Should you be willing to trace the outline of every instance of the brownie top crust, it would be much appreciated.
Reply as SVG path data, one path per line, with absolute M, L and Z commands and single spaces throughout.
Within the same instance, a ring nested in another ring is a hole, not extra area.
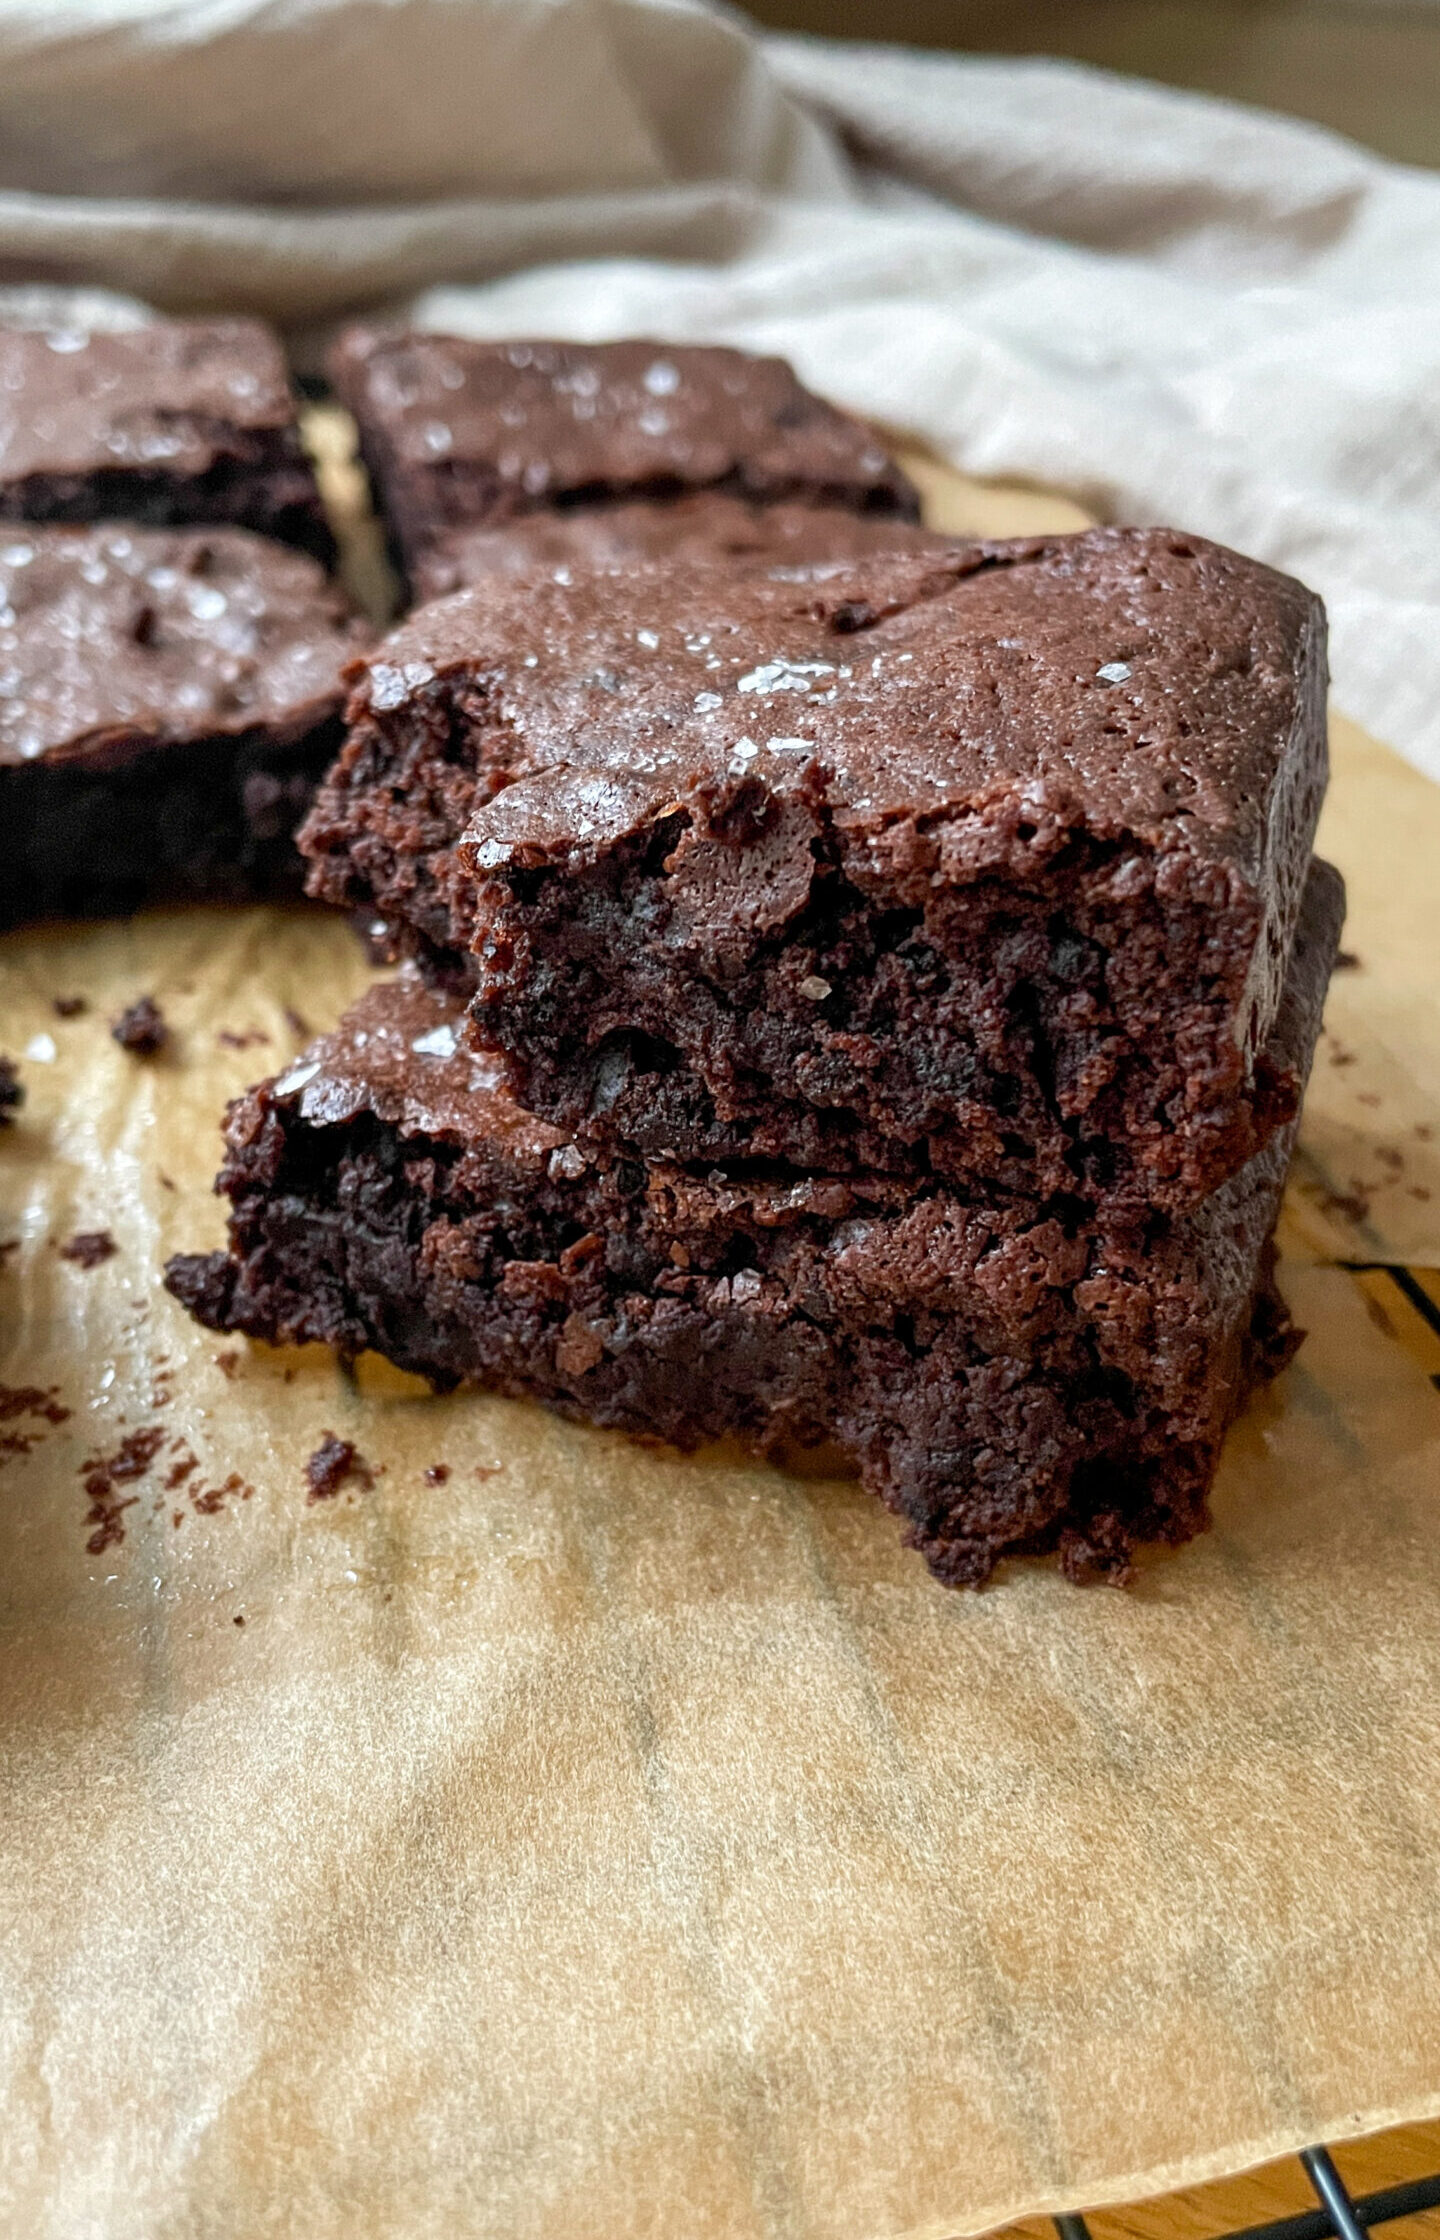
M 264 1086 L 268 1100 L 290 1104 L 308 1126 L 341 1127 L 366 1112 L 406 1137 L 423 1136 L 462 1145 L 484 1142 L 498 1146 L 519 1167 L 539 1166 L 567 1143 L 565 1135 L 519 1107 L 504 1085 L 503 1066 L 493 1054 L 474 1049 L 466 1038 L 464 1005 L 428 987 L 412 966 L 392 980 L 375 982 L 345 1014 L 337 1028 L 313 1042 L 288 1070 Z
M 1220 547 L 1163 530 L 1111 529 L 1062 538 L 974 544 L 783 572 L 695 566 L 471 588 L 416 613 L 387 639 L 358 681 L 351 717 L 382 716 L 390 729 L 461 689 L 478 765 L 504 784 L 472 817 L 465 848 L 479 868 L 586 856 L 685 799 L 737 780 L 821 792 L 834 827 L 883 851 L 888 830 L 949 811 L 948 843 L 958 871 L 998 803 L 1014 805 L 1009 838 L 1025 849 L 1051 849 L 1077 824 L 1100 837 L 1135 835 L 1261 876 L 1275 779 L 1298 746 L 1323 784 L 1324 623 L 1320 602 L 1297 582 Z
M 61 329 L 0 332 L 0 481 L 127 470 L 162 470 L 173 476 L 199 476 L 227 454 L 238 430 L 252 435 L 293 430 L 297 413 L 278 339 L 259 321 L 160 321 L 118 332 Z
M 717 347 L 678 346 L 643 340 L 598 344 L 526 339 L 484 342 L 424 333 L 356 327 L 342 334 L 329 359 L 335 389 L 378 443 L 380 473 L 425 471 L 441 520 L 497 519 L 543 506 L 583 502 L 622 492 L 673 491 L 725 483 L 758 498 L 828 494 L 835 502 L 914 516 L 919 507 L 914 489 L 867 427 L 805 391 L 786 362 Z
M 142 742 L 233 735 L 260 729 L 277 738 L 298 736 L 338 709 L 343 696 L 341 670 L 369 639 L 317 562 L 292 549 L 239 529 L 145 530 L 114 523 L 89 528 L 26 524 L 0 525 L 0 769 L 39 762 L 102 764 Z
M 497 525 L 446 530 L 415 561 L 413 573 L 419 599 L 439 598 L 492 577 L 571 569 L 613 569 L 658 561 L 689 562 L 725 557 L 777 566 L 802 566 L 858 558 L 882 551 L 944 551 L 950 542 L 897 515 L 858 513 L 836 506 L 782 502 L 764 504 L 723 491 L 703 489 L 662 502 L 630 501 L 571 510 L 535 512 Z

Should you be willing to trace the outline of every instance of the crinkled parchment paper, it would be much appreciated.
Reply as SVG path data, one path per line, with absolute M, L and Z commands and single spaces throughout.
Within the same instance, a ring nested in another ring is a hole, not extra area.
M 30 1101 L 0 1146 L 1 1379 L 31 1395 L 0 1419 L 0 2230 L 32 2240 L 457 2240 L 875 2240 L 972 2232 L 1027 2211 L 1137 2196 L 1325 2138 L 1440 2110 L 1440 1399 L 1375 1285 L 1338 1261 L 1440 1263 L 1434 886 L 1440 795 L 1343 725 L 1326 843 L 1352 880 L 1351 967 L 1336 978 L 1287 1225 L 1283 1281 L 1310 1340 L 1229 1441 L 1210 1535 L 1145 1565 L 1131 1592 L 1071 1589 L 1043 1566 L 1014 1566 L 979 1596 L 942 1591 L 853 1484 L 787 1477 L 723 1449 L 685 1460 L 477 1395 L 436 1399 L 378 1364 L 349 1380 L 317 1349 L 278 1354 L 200 1332 L 157 1286 L 165 1254 L 218 1240 L 217 1119 L 223 1100 L 331 1021 L 367 976 L 348 931 L 318 913 L 202 912 L 14 935 L 0 945 L 0 1046 L 21 1056 Z M 146 991 L 174 1023 L 174 1050 L 147 1064 L 115 1047 L 107 1019 Z M 355 1442 L 373 1477 L 308 1501 L 304 1462 L 327 1431 Z M 117 1249 L 88 1269 L 57 1248 L 105 1228 Z

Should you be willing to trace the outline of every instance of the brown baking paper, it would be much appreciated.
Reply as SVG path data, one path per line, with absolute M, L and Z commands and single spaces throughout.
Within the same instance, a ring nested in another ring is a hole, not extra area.
M 218 1240 L 216 1120 L 223 1100 L 332 1020 L 368 975 L 345 927 L 305 911 L 156 914 L 127 925 L 20 933 L 0 943 L 0 1045 L 21 1055 L 29 1103 L 1 1143 L 0 1363 L 11 1398 L 0 1421 L 0 2230 L 45 2240 L 457 2240 L 940 2240 L 1028 2212 L 1133 2197 L 1440 2106 L 1440 1399 L 1364 1279 L 1324 1261 L 1434 1249 L 1436 1205 L 1387 1182 L 1358 1227 L 1327 1201 L 1398 1154 L 1420 1179 L 1438 1046 L 1414 866 L 1436 861 L 1440 798 L 1343 727 L 1329 841 L 1355 883 L 1357 968 L 1336 980 L 1331 1025 L 1348 1062 L 1320 1061 L 1282 1277 L 1310 1340 L 1230 1438 L 1208 1536 L 1145 1564 L 1129 1593 L 1068 1587 L 1045 1565 L 1013 1565 L 983 1594 L 943 1591 L 854 1484 L 787 1476 L 723 1449 L 684 1459 L 476 1394 L 439 1399 L 376 1363 L 350 1381 L 319 1348 L 282 1354 L 199 1331 L 157 1286 L 165 1255 Z M 107 1019 L 138 993 L 155 994 L 175 1029 L 171 1052 L 144 1063 L 110 1041 Z M 368 1469 L 328 1501 L 308 1500 L 304 1463 L 327 1431 L 354 1442 Z M 103 1229 L 117 1249 L 88 1269 L 57 1248 Z

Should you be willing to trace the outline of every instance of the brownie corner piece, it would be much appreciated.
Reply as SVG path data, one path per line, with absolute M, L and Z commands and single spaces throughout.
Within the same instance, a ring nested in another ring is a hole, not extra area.
M 84 527 L 26 523 L 0 526 L 0 922 L 124 913 L 150 901 L 255 899 L 299 892 L 302 868 L 292 840 L 295 827 L 340 743 L 345 667 L 370 641 L 317 560 L 299 551 L 234 527 L 154 531 L 116 522 Z
M 120 330 L 57 327 L 0 329 L 0 519 L 74 523 L 123 518 L 148 526 L 223 524 L 248 528 L 332 561 L 335 547 L 314 473 L 301 438 L 296 404 L 279 338 L 256 319 L 158 319 Z
M 719 347 L 631 340 L 602 344 L 526 339 L 486 342 L 414 330 L 354 326 L 341 333 L 328 359 L 332 385 L 357 422 L 360 445 L 399 556 L 411 576 L 422 572 L 426 554 L 449 530 L 489 526 L 539 511 L 588 507 L 627 499 L 665 502 L 688 493 L 714 489 L 764 503 L 791 500 L 917 519 L 919 496 L 871 429 L 805 390 L 786 362 Z

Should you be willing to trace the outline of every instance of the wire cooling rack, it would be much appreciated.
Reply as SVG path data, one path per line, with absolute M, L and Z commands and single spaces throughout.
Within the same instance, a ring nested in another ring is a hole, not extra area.
M 1242 2229 L 1226 2236 L 1224 2240 L 1365 2240 L 1371 2228 L 1440 2206 L 1440 2172 L 1355 2198 L 1348 2191 L 1327 2148 L 1319 2146 L 1302 2150 L 1299 2158 L 1321 2205 L 1316 2209 Z M 1092 2240 L 1085 2217 L 1068 2213 L 1053 2219 L 1060 2240 Z

